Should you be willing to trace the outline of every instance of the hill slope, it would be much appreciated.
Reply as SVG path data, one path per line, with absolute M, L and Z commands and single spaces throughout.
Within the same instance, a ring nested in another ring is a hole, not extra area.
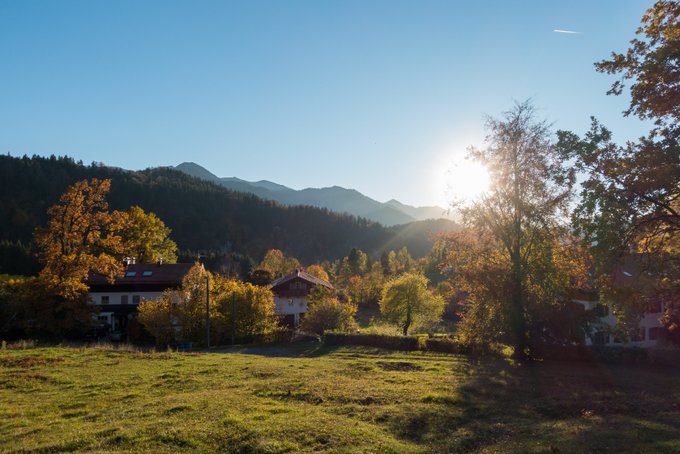
M 109 199 L 111 209 L 126 209 L 134 204 L 155 213 L 172 229 L 172 236 L 181 250 L 235 252 L 259 261 L 268 248 L 278 248 L 306 263 L 327 259 L 332 260 L 344 256 L 355 246 L 375 256 L 385 250 L 407 247 L 416 256 L 425 255 L 433 243 L 427 233 L 434 228 L 427 222 L 387 228 L 365 219 L 309 206 L 282 206 L 276 202 L 263 200 L 251 194 L 235 192 L 170 168 L 157 168 L 140 171 L 130 171 L 102 166 L 85 166 L 68 158 L 16 157 L 0 156 L 0 190 L 3 196 L 0 200 L 0 241 L 30 243 L 34 229 L 47 222 L 46 211 L 69 185 L 79 180 L 90 178 L 109 178 L 113 181 Z M 449 227 L 454 228 L 455 224 L 448 222 Z

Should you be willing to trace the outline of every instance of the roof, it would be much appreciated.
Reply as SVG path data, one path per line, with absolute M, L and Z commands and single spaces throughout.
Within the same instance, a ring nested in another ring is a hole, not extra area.
M 295 271 L 277 279 L 270 285 L 270 288 L 274 288 L 280 285 L 298 278 L 313 284 L 316 285 L 320 285 L 332 289 L 333 287 L 330 283 L 322 279 L 316 277 L 299 268 L 295 270 Z
M 181 263 L 179 264 L 131 264 L 125 267 L 123 276 L 116 277 L 113 285 L 109 282 L 106 276 L 95 274 L 91 274 L 85 282 L 89 286 L 111 286 L 115 287 L 132 285 L 137 286 L 151 285 L 155 286 L 174 287 L 181 285 L 183 278 L 194 265 L 191 263 Z

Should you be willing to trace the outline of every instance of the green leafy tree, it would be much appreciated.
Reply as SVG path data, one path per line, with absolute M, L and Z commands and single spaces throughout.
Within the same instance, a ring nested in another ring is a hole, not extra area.
M 415 324 L 439 320 L 444 309 L 444 300 L 438 295 L 433 294 L 427 287 L 428 282 L 425 276 L 407 273 L 385 283 L 379 303 L 381 313 L 385 320 L 400 327 L 404 335 L 408 335 L 409 329 Z
M 126 211 L 117 213 L 123 226 L 121 233 L 124 253 L 131 257 L 135 257 L 139 263 L 152 263 L 162 260 L 166 263 L 177 263 L 177 245 L 169 237 L 171 230 L 153 213 L 147 213 L 139 207 L 134 206 Z

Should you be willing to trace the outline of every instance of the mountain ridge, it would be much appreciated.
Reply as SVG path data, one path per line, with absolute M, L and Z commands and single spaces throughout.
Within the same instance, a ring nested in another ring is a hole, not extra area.
M 389 226 L 399 225 L 417 221 L 440 219 L 452 219 L 444 208 L 434 206 L 416 207 L 404 204 L 394 199 L 383 203 L 369 197 L 354 189 L 335 185 L 327 187 L 317 188 L 310 187 L 298 190 L 267 180 L 252 182 L 235 177 L 219 177 L 200 165 L 193 162 L 183 162 L 173 168 L 189 175 L 215 183 L 232 190 L 251 193 L 261 198 L 275 201 L 285 205 L 308 205 L 362 217 Z

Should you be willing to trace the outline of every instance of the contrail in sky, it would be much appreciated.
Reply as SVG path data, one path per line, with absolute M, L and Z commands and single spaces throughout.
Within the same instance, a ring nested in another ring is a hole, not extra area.
M 569 30 L 557 29 L 552 30 L 557 33 L 570 34 L 581 34 L 582 32 L 575 31 Z

